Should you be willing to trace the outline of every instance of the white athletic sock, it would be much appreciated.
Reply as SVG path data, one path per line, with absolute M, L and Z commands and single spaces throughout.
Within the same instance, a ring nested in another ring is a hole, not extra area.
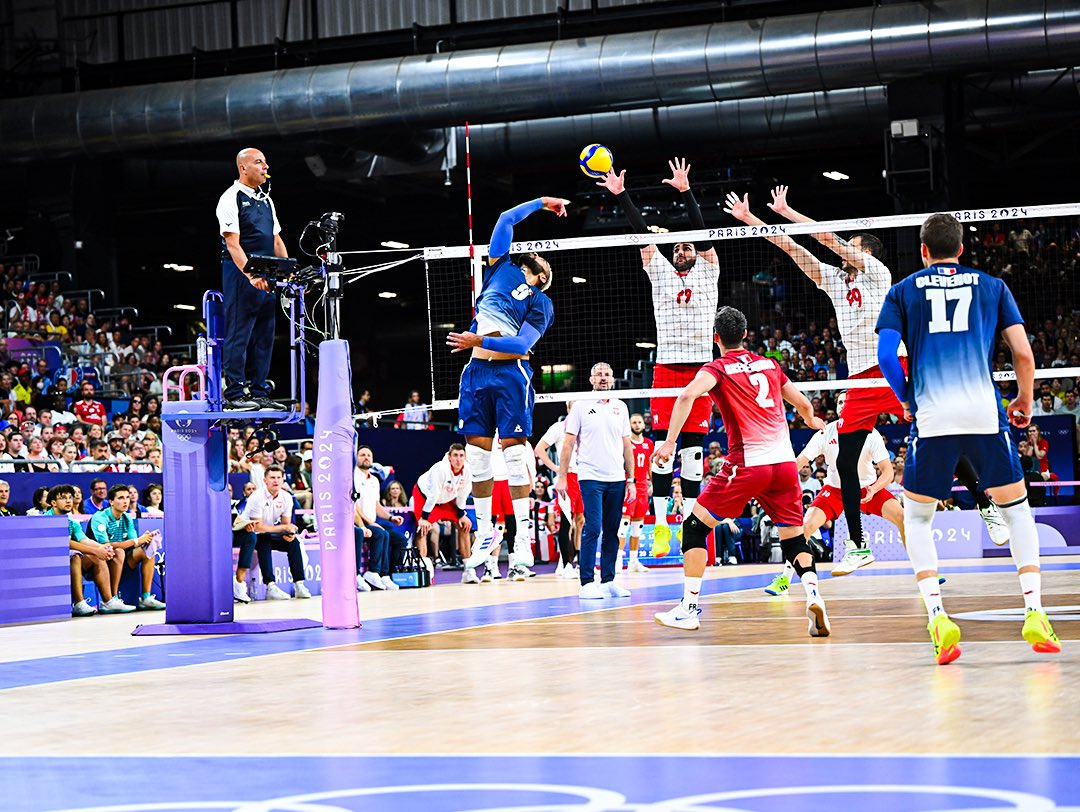
M 689 518 L 692 514 L 698 497 L 684 497 L 682 510 L 684 518 Z
M 530 522 L 530 501 L 529 497 L 512 499 L 513 510 L 517 525 L 517 533 L 520 537 L 523 533 L 528 533 L 528 526 Z
M 1025 607 L 1027 611 L 1042 611 L 1041 596 L 1041 572 L 1028 572 L 1019 574 L 1019 578 L 1025 602 Z
M 698 608 L 698 604 L 702 581 L 702 577 L 692 577 L 686 576 L 684 579 L 684 595 L 682 601 L 684 608 L 688 611 L 692 611 Z
M 793 565 L 789 562 L 785 562 L 783 574 L 788 580 L 790 584 L 792 582 L 795 576 L 795 569 Z
M 477 536 L 479 540 L 493 531 L 492 522 L 492 496 L 478 497 L 474 496 L 474 502 L 477 521 Z
M 928 615 L 929 620 L 933 621 L 936 616 L 940 614 L 945 614 L 940 592 L 939 578 L 935 575 L 923 579 L 918 582 L 918 586 L 923 598 Z
M 632 563 L 637 561 L 639 552 L 638 548 L 634 548 L 629 550 L 629 561 Z
M 821 598 L 818 588 L 818 580 L 816 571 L 807 571 L 802 574 L 801 579 L 805 594 L 807 604 L 820 602 Z
M 655 495 L 652 499 L 655 516 L 655 526 L 667 526 L 667 495 L 660 497 Z

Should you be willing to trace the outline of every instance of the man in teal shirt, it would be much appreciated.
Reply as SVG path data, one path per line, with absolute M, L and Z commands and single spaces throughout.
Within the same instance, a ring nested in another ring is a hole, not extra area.
M 156 540 L 152 531 L 137 536 L 133 518 L 127 513 L 130 506 L 130 495 L 127 484 L 115 484 L 108 490 L 109 506 L 95 513 L 90 520 L 90 528 L 94 537 L 99 543 L 109 545 L 115 554 L 110 566 L 112 593 L 117 593 L 125 559 L 130 569 L 139 568 L 141 573 L 141 596 L 136 607 L 140 610 L 163 610 L 167 606 L 150 593 L 155 569 L 155 561 L 151 545 Z

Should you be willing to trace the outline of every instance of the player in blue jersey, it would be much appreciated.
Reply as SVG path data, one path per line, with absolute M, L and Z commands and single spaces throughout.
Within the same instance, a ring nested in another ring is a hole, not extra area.
M 531 567 L 531 524 L 529 514 L 531 484 L 525 443 L 532 432 L 533 386 L 528 354 L 553 321 L 553 305 L 545 292 L 553 280 L 549 262 L 533 252 L 510 259 L 514 225 L 541 208 L 565 217 L 567 200 L 545 196 L 522 204 L 501 214 L 491 236 L 482 289 L 475 306 L 475 317 L 468 332 L 448 334 L 447 343 L 456 352 L 471 348 L 473 354 L 461 377 L 459 396 L 459 430 L 466 436 L 466 456 L 472 479 L 472 490 L 477 516 L 477 541 L 466 563 L 465 582 L 472 570 L 498 548 L 491 517 L 493 484 L 491 454 L 496 430 L 501 440 L 517 527 L 514 550 L 517 563 Z
M 908 553 L 928 612 L 930 632 L 938 664 L 946 664 L 960 657 L 960 629 L 944 612 L 937 574 L 937 553 L 932 537 L 932 521 L 938 502 L 951 496 L 952 474 L 960 454 L 967 455 L 1009 527 L 1011 548 L 1025 600 L 1026 614 L 1022 635 L 1037 653 L 1059 653 L 1061 646 L 1042 607 L 1038 537 L 1017 452 L 1008 426 L 1024 427 L 1029 424 L 1033 403 L 1034 358 L 1016 302 L 1003 281 L 959 264 L 964 229 L 952 215 L 934 214 L 925 221 L 920 232 L 921 254 L 926 267 L 890 288 L 876 326 L 879 335 L 878 356 L 880 367 L 913 424 L 905 467 L 905 531 Z M 999 332 L 1011 351 L 1019 392 L 1005 413 L 992 378 L 991 359 Z M 901 339 L 908 349 L 910 379 L 906 379 L 896 353 Z

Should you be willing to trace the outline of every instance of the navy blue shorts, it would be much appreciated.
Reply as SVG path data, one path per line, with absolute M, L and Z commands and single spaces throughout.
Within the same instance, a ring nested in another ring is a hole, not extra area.
M 531 365 L 524 359 L 489 361 L 472 358 L 462 373 L 459 394 L 459 431 L 466 436 L 494 437 L 496 428 L 501 438 L 531 436 L 534 399 Z
M 964 435 L 910 438 L 904 470 L 903 486 L 907 491 L 944 500 L 950 498 L 956 465 L 961 454 L 967 456 L 978 476 L 980 488 L 985 489 L 1012 484 L 1024 480 L 1017 449 L 1009 432 L 1006 428 L 994 435 Z

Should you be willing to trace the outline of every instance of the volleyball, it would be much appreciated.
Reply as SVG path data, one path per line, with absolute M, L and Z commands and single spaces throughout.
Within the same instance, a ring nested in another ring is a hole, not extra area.
M 590 144 L 581 151 L 579 159 L 579 166 L 586 175 L 593 178 L 601 178 L 612 170 L 614 164 L 612 152 L 606 147 L 600 144 Z

